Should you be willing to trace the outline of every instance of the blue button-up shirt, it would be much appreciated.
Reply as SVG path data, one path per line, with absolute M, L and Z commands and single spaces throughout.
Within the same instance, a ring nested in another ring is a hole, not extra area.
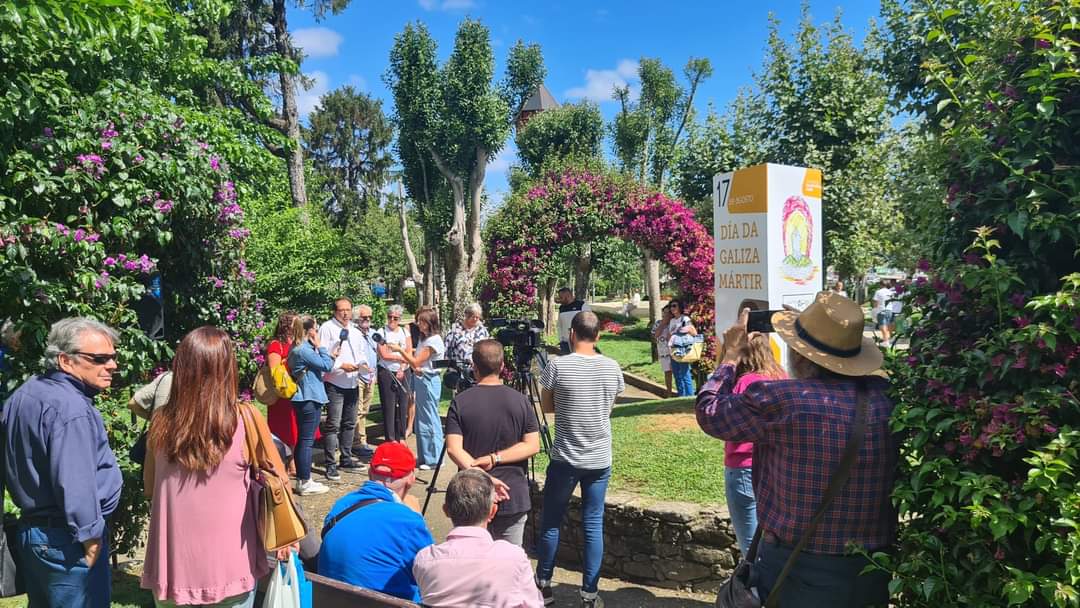
M 101 414 L 93 407 L 92 398 L 97 392 L 69 374 L 55 370 L 43 375 L 32 377 L 15 391 L 3 407 L 3 417 L 5 438 L 4 473 L 8 490 L 24 517 L 47 517 L 65 521 L 74 541 L 79 542 L 103 537 L 106 519 L 117 507 L 121 495 L 122 476 L 109 443 Z

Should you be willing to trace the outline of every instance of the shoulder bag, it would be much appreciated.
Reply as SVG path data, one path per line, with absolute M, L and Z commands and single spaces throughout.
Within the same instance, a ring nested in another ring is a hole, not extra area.
M 866 431 L 867 407 L 867 393 L 864 379 L 858 378 L 856 417 L 848 438 L 843 456 L 816 511 L 798 543 L 794 548 L 769 595 L 764 602 L 757 596 L 756 588 L 751 588 L 751 572 L 764 527 L 760 522 L 747 555 L 738 565 L 730 578 L 720 586 L 715 606 L 719 608 L 774 608 L 779 605 L 781 587 L 796 562 L 799 555 L 815 532 L 829 505 L 845 486 L 862 445 Z
M 0 534 L 0 597 L 11 597 L 25 593 L 25 584 L 23 578 L 19 574 L 19 555 L 16 547 L 18 526 L 18 519 L 13 515 L 9 517 L 5 511 L 3 505 L 6 488 L 6 429 L 0 428 L 0 518 L 3 534 Z
M 307 526 L 299 514 L 289 487 L 288 477 L 275 452 L 273 458 L 268 450 L 274 449 L 266 422 L 259 416 L 255 416 L 249 405 L 240 405 L 239 409 L 245 428 L 246 455 L 248 460 L 252 482 L 250 491 L 254 496 L 255 513 L 259 534 L 266 551 L 271 552 L 297 542 L 307 534 Z

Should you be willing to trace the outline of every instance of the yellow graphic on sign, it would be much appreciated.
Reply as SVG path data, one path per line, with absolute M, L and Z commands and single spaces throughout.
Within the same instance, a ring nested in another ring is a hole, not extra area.
M 727 200 L 727 208 L 730 213 L 763 213 L 767 211 L 767 165 L 759 165 L 736 172 L 732 178 L 731 188 Z
M 806 169 L 802 185 L 802 192 L 803 196 L 813 198 L 822 198 L 822 175 L 820 169 Z

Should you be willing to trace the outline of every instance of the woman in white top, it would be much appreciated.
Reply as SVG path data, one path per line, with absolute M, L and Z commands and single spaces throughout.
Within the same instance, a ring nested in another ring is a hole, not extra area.
M 684 304 L 680 300 L 674 299 L 668 304 L 672 318 L 668 325 L 669 343 L 677 335 L 682 334 L 694 336 L 698 333 L 686 311 Z M 678 362 L 673 359 L 671 363 L 672 371 L 679 396 L 695 396 L 694 382 L 691 373 L 691 364 Z
M 378 377 L 377 384 L 383 412 L 384 438 L 388 441 L 397 441 L 404 442 L 407 436 L 408 396 L 405 389 L 407 361 L 402 357 L 401 352 L 412 354 L 412 345 L 408 334 L 400 323 L 404 309 L 399 305 L 393 305 L 388 309 L 386 326 L 380 331 L 382 342 L 378 348 Z
M 416 314 L 416 322 L 420 330 L 422 338 L 416 349 L 415 356 L 396 345 L 389 345 L 390 349 L 401 355 L 403 359 L 411 365 L 415 373 L 415 391 L 416 407 L 415 430 L 417 446 L 417 461 L 421 470 L 427 470 L 436 465 L 442 450 L 444 438 L 439 410 L 439 404 L 441 396 L 441 377 L 433 365 L 434 361 L 442 358 L 445 352 L 445 345 L 440 334 L 441 330 L 437 310 L 425 307 Z
M 670 306 L 665 305 L 662 309 L 662 317 L 656 321 L 653 327 L 652 335 L 656 342 L 657 352 L 661 369 L 664 373 L 667 396 L 672 396 L 672 385 L 673 381 L 671 352 L 668 344 L 670 323 L 672 319 L 670 310 Z

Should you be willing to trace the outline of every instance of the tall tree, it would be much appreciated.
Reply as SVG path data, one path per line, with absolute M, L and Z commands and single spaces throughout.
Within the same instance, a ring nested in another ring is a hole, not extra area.
M 597 106 L 587 101 L 580 104 L 570 104 L 541 112 L 530 118 L 514 137 L 523 170 L 531 177 L 538 177 L 548 163 L 561 163 L 577 161 L 592 161 L 601 157 L 604 132 L 603 119 Z
M 285 161 L 288 171 L 291 197 L 295 206 L 305 206 L 308 201 L 299 111 L 297 101 L 297 87 L 307 83 L 298 70 L 303 58 L 301 52 L 294 47 L 289 33 L 285 0 L 231 0 L 220 7 L 226 14 L 199 19 L 199 32 L 208 39 L 207 52 L 214 57 L 232 60 L 237 66 L 241 77 L 252 81 L 262 90 L 272 91 L 280 100 L 280 107 L 272 108 L 250 95 L 237 95 L 220 86 L 204 91 L 206 101 L 235 106 L 284 136 L 285 146 L 279 141 L 267 140 L 263 142 L 270 151 Z M 293 0 L 296 8 L 311 9 L 318 22 L 329 12 L 336 15 L 346 8 L 350 0 Z M 187 10 L 189 3 L 172 0 L 179 10 Z
M 711 62 L 705 58 L 691 58 L 684 68 L 686 88 L 679 86 L 671 69 L 663 65 L 659 59 L 641 58 L 638 70 L 641 84 L 640 99 L 634 104 L 629 86 L 616 87 L 615 94 L 622 107 L 611 126 L 616 155 L 624 171 L 645 184 L 651 184 L 664 191 L 676 147 L 693 113 L 693 103 L 699 84 L 712 75 Z M 650 323 L 660 317 L 660 267 L 655 252 L 644 250 L 643 260 L 649 304 Z M 652 353 L 655 360 L 655 345 Z
M 389 150 L 393 137 L 393 127 L 381 109 L 381 101 L 359 92 L 348 85 L 322 96 L 319 107 L 309 116 L 309 127 L 303 129 L 305 147 L 311 159 L 313 168 L 324 175 L 330 191 L 327 208 L 329 214 L 340 227 L 360 217 L 370 206 L 378 204 L 379 190 L 385 185 L 392 160 Z
M 489 30 L 478 21 L 464 20 L 459 27 L 452 54 L 440 69 L 435 58 L 436 44 L 423 24 L 408 25 L 395 39 L 386 80 L 394 95 L 396 119 L 399 129 L 398 152 L 405 169 L 405 185 L 410 197 L 429 207 L 420 217 L 445 222 L 445 261 L 450 302 L 453 312 L 461 311 L 473 294 L 474 284 L 484 258 L 480 227 L 484 180 L 488 163 L 506 142 L 513 116 L 528 94 L 542 81 L 545 72 L 539 47 L 518 42 L 509 53 L 506 78 L 499 86 L 493 85 L 494 65 Z M 449 191 L 448 201 L 438 195 Z

